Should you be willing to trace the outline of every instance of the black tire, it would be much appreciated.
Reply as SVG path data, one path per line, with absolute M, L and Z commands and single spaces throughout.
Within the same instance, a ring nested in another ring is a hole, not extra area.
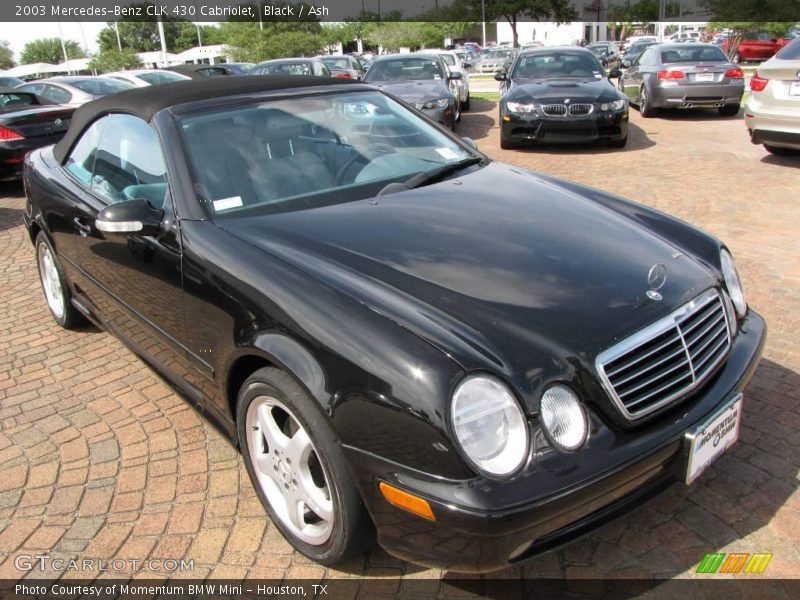
M 462 103 L 462 111 L 466 112 L 470 110 L 470 98 L 468 94 L 466 101 Z
M 243 458 L 252 483 L 272 522 L 292 546 L 307 557 L 319 563 L 329 565 L 345 561 L 368 549 L 374 537 L 372 525 L 350 472 L 337 438 L 326 417 L 298 383 L 282 369 L 266 367 L 253 373 L 242 385 L 237 401 L 237 431 Z M 315 453 L 321 465 L 332 503 L 334 517 L 329 538 L 323 544 L 313 545 L 300 539 L 290 531 L 272 507 L 258 478 L 250 454 L 246 420 L 248 408 L 254 400 L 265 396 L 277 399 L 288 409 L 310 438 Z
M 720 116 L 729 117 L 738 115 L 740 108 L 740 104 L 736 104 L 728 105 L 718 108 L 718 112 Z
M 500 148 L 506 150 L 510 150 L 517 149 L 520 145 L 508 139 L 502 136 L 501 135 L 500 144 Z
M 640 113 L 643 118 L 651 118 L 657 115 L 657 109 L 650 106 L 648 94 L 645 86 L 643 85 L 640 90 L 640 95 L 638 100 L 638 104 Z
M 615 140 L 609 141 L 609 146 L 613 148 L 622 148 L 626 146 L 628 139 L 628 135 L 625 136 L 625 137 L 619 140 Z
M 764 148 L 769 152 L 775 155 L 780 156 L 800 156 L 800 149 L 772 146 L 767 144 L 763 144 Z
M 44 232 L 39 232 L 35 240 L 35 246 L 37 261 L 37 268 L 45 297 L 45 301 L 54 320 L 62 327 L 66 329 L 74 329 L 86 324 L 88 320 L 71 304 L 72 293 L 57 256 L 56 252 Z M 40 255 L 45 251 L 48 255 L 55 270 L 55 279 L 48 278 L 50 285 L 57 286 L 61 295 L 61 314 L 56 313 L 51 305 L 49 293 L 45 288 L 45 279 L 43 278 L 42 267 L 43 262 Z
M 462 111 L 460 99 L 456 96 L 456 113 L 454 117 L 454 126 L 453 130 L 455 130 L 455 123 L 459 122 L 461 121 Z

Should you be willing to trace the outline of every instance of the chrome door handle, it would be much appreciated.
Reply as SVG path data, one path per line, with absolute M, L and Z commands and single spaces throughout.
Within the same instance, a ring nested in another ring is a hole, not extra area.
M 77 229 L 80 236 L 86 238 L 91 232 L 91 226 L 83 223 L 79 217 L 74 217 L 73 222 Z

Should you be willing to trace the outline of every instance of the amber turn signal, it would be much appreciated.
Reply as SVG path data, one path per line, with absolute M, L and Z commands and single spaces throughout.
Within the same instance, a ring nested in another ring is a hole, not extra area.
M 385 482 L 381 481 L 379 484 L 379 488 L 383 496 L 389 503 L 399 507 L 428 520 L 435 521 L 436 518 L 428 502 L 425 500 L 407 492 L 397 488 Z

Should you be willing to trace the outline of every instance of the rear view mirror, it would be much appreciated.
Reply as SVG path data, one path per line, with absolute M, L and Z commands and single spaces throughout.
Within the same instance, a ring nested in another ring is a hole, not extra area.
M 622 71 L 618 68 L 614 68 L 610 70 L 608 77 L 611 78 L 618 78 L 622 76 Z
M 104 208 L 98 213 L 95 223 L 96 228 L 100 231 L 107 233 L 119 233 L 124 234 L 135 233 L 141 235 L 153 235 L 158 232 L 162 219 L 163 211 L 152 207 L 146 199 L 134 199 L 113 204 Z
M 460 71 L 454 71 L 456 72 L 451 72 L 449 76 L 449 79 L 454 80 L 458 80 L 462 79 L 463 75 Z

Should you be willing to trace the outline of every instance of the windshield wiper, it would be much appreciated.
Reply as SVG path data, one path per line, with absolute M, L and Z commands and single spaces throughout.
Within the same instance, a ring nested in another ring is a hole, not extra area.
M 418 173 L 403 182 L 394 182 L 387 185 L 378 192 L 377 196 L 409 190 L 433 183 L 447 176 L 472 165 L 480 163 L 486 160 L 482 157 L 471 157 L 466 159 L 452 163 L 447 164 L 435 169 Z

